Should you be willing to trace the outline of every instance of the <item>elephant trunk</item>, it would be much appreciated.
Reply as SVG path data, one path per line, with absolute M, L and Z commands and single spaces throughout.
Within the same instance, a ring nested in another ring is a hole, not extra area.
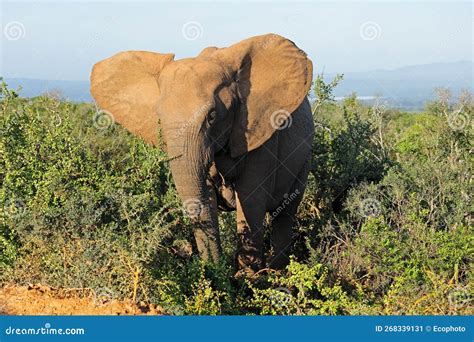
M 183 203 L 183 207 L 192 221 L 196 244 L 201 258 L 217 263 L 221 255 L 221 250 L 215 199 L 208 183 L 208 172 L 213 159 L 211 146 L 198 127 L 192 127 L 181 133 L 180 129 L 166 132 L 165 135 L 174 134 L 175 136 L 168 139 L 167 151 L 171 159 L 170 166 L 178 193 Z

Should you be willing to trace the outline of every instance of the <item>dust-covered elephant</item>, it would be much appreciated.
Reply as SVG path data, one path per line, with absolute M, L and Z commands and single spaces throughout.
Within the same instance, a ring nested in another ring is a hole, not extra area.
M 312 61 L 291 41 L 275 34 L 268 34 L 247 39 L 226 48 L 207 47 L 196 57 L 174 61 L 174 55 L 140 51 L 122 52 L 95 64 L 91 77 L 91 92 L 99 106 L 110 113 L 116 121 L 151 144 L 156 144 L 160 127 L 170 161 L 170 166 L 177 189 L 185 208 L 193 221 L 196 245 L 202 258 L 217 262 L 221 255 L 220 239 L 217 220 L 218 210 L 236 210 L 238 239 L 237 265 L 239 269 L 251 272 L 265 267 L 264 238 L 265 217 L 270 218 L 272 251 L 268 266 L 280 269 L 287 264 L 295 215 L 304 191 L 310 166 L 311 148 L 314 131 L 310 105 L 307 97 L 312 81 Z

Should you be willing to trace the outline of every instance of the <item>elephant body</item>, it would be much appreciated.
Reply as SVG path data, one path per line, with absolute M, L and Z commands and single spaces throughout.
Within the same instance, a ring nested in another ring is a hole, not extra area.
M 292 236 L 291 230 L 296 212 L 303 195 L 310 167 L 312 144 L 314 133 L 314 126 L 309 102 L 306 98 L 292 115 L 291 123 L 284 129 L 276 131 L 261 147 L 248 153 L 241 157 L 232 159 L 227 153 L 216 159 L 216 168 L 222 178 L 230 185 L 226 194 L 222 195 L 222 187 L 213 183 L 217 197 L 224 197 L 230 193 L 233 199 L 223 199 L 228 202 L 235 203 L 232 209 L 237 209 L 237 229 L 239 240 L 237 256 L 237 263 L 240 268 L 250 267 L 255 270 L 264 267 L 263 237 L 266 213 L 270 214 L 271 228 L 271 241 L 274 255 L 270 263 L 270 267 L 278 269 L 288 264 L 288 252 L 291 246 Z
M 250 38 L 226 48 L 207 47 L 198 57 L 174 61 L 173 55 L 138 51 L 120 53 L 95 65 L 91 77 L 91 91 L 98 104 L 123 126 L 152 144 L 156 144 L 158 129 L 162 132 L 167 151 L 171 158 L 170 165 L 177 189 L 187 213 L 193 221 L 196 244 L 201 257 L 216 262 L 220 257 L 221 251 L 217 217 L 219 210 L 237 210 L 238 247 L 236 258 L 238 268 L 255 272 L 265 266 L 263 244 L 266 215 L 270 214 L 272 234 L 271 239 L 273 250 L 270 267 L 281 268 L 287 264 L 295 215 L 304 191 L 310 166 L 311 152 L 314 129 L 310 105 L 306 96 L 312 81 L 312 62 L 292 42 L 280 36 L 272 34 Z

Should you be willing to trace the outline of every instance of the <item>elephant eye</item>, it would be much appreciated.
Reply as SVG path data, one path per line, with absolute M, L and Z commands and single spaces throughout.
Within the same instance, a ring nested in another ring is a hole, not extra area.
M 217 117 L 217 112 L 214 110 L 213 110 L 209 112 L 207 116 L 207 120 L 210 125 L 212 125 L 215 121 Z

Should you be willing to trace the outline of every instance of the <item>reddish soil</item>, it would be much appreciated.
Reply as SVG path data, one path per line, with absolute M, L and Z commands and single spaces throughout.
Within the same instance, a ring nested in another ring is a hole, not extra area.
M 164 310 L 160 307 L 153 304 L 138 305 L 129 301 L 116 300 L 108 298 L 107 293 L 96 294 L 92 291 L 88 289 L 55 289 L 48 286 L 40 285 L 19 286 L 17 285 L 6 285 L 0 289 L 0 314 L 7 315 L 160 315 L 164 314 Z

